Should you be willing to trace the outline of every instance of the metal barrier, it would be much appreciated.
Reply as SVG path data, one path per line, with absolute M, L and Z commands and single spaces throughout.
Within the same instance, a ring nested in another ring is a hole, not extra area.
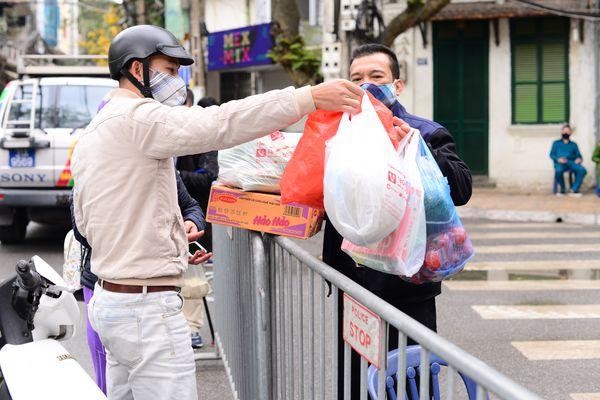
M 490 392 L 502 399 L 519 400 L 540 398 L 486 364 L 420 324 L 351 280 L 320 261 L 289 239 L 231 228 L 214 225 L 213 229 L 216 263 L 214 280 L 217 338 L 236 399 L 245 400 L 338 399 L 338 367 L 344 370 L 344 399 L 350 399 L 350 356 L 353 351 L 348 344 L 344 343 L 344 366 L 338 365 L 338 317 L 339 288 L 381 318 L 382 335 L 379 345 L 378 399 L 386 399 L 387 342 L 389 325 L 397 327 L 399 348 L 398 371 L 405 371 L 405 349 L 408 336 L 422 346 L 420 370 L 429 370 L 430 353 L 434 353 L 449 363 L 445 378 L 447 399 L 452 399 L 455 394 L 455 372 L 460 371 L 477 382 L 477 399 L 483 400 Z M 360 380 L 362 399 L 366 399 L 368 362 L 362 357 Z M 429 375 L 424 373 L 420 380 L 420 399 L 429 399 Z M 404 399 L 406 380 L 401 378 L 397 387 L 398 398 Z

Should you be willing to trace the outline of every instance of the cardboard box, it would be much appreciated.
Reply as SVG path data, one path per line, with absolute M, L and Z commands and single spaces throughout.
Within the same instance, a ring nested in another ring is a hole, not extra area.
M 305 239 L 311 237 L 321 230 L 324 214 L 323 210 L 295 203 L 282 205 L 280 195 L 252 192 L 246 192 L 241 190 L 218 185 L 212 185 L 206 218 L 208 222 L 251 230 L 265 232 L 283 236 Z

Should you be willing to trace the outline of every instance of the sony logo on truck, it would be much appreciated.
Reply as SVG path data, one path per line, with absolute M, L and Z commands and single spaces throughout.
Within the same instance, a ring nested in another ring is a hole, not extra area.
M 46 182 L 46 174 L 31 174 L 11 173 L 13 174 L 6 173 L 2 173 L 0 176 L 0 183 L 14 182 L 15 183 L 25 183 L 32 182 L 30 183 L 41 182 Z

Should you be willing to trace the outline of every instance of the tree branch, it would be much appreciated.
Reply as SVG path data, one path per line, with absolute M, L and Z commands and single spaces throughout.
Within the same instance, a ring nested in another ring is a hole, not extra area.
M 432 17 L 450 2 L 450 0 L 427 0 L 424 4 L 423 0 L 409 0 L 406 8 L 403 12 L 392 19 L 386 28 L 383 35 L 383 44 L 391 47 L 396 37 L 405 31 L 421 22 L 429 20 Z

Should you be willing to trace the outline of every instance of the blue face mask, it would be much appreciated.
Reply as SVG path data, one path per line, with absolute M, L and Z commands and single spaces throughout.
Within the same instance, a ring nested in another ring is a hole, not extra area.
M 395 92 L 396 90 L 396 86 L 394 82 L 391 83 L 379 85 L 371 83 L 363 83 L 360 88 L 370 92 L 374 97 L 380 101 L 389 108 L 393 106 L 397 100 Z

